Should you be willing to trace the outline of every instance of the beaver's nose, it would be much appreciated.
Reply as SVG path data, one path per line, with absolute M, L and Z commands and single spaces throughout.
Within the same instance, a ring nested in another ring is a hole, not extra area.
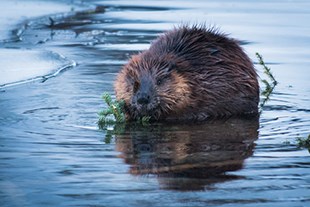
M 147 94 L 144 93 L 140 94 L 140 95 L 137 100 L 138 103 L 142 105 L 145 105 L 149 103 L 150 102 L 150 98 Z

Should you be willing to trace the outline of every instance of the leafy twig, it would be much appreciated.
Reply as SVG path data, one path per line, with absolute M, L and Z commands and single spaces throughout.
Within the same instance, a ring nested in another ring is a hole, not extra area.
M 258 59 L 258 63 L 263 67 L 265 75 L 266 74 L 268 78 L 269 76 L 270 81 L 263 79 L 262 82 L 264 83 L 265 87 L 265 89 L 260 93 L 265 97 L 263 100 L 260 105 L 261 108 L 263 108 L 263 107 L 268 100 L 270 99 L 270 95 L 271 95 L 275 87 L 278 83 L 274 77 L 272 73 L 270 68 L 266 66 L 266 65 L 263 59 L 262 55 L 260 55 L 257 51 L 256 55 Z
M 270 68 L 266 66 L 266 65 L 263 59 L 262 55 L 261 55 L 257 52 L 256 51 L 256 55 L 259 61 L 259 64 L 263 66 L 264 70 L 264 73 L 273 81 L 273 85 L 277 85 L 278 83 L 274 77 L 272 73 Z
M 125 109 L 124 111 L 125 102 L 123 101 L 112 100 L 111 95 L 107 93 L 104 93 L 102 97 L 108 107 L 105 109 L 99 112 L 99 117 L 98 124 L 100 128 L 104 128 L 104 126 L 108 124 L 124 123 L 126 122 Z M 151 117 L 147 116 L 145 116 L 138 119 L 137 122 L 142 124 L 143 125 L 147 125 L 150 121 Z
M 103 125 L 109 123 L 120 123 L 125 122 L 124 103 L 124 101 L 116 101 L 118 100 L 113 101 L 109 93 L 104 93 L 102 97 L 108 106 L 108 108 L 103 110 L 99 112 L 99 119 L 98 123 L 99 125 Z M 112 118 L 110 117 L 111 115 L 112 117 Z
M 297 143 L 297 146 L 301 148 L 308 148 L 306 149 L 310 150 L 310 133 L 307 138 L 302 138 L 300 137 L 296 139 Z

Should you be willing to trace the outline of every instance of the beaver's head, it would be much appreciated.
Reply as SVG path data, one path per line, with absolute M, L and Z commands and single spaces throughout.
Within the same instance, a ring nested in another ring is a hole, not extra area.
M 187 105 L 189 100 L 190 92 L 189 82 L 178 72 L 177 67 L 183 67 L 179 65 L 168 56 L 161 57 L 155 57 L 142 53 L 143 54 L 133 56 L 129 63 L 125 65 L 118 75 L 115 84 L 116 99 L 120 100 L 124 100 L 127 114 L 129 119 L 136 119 L 145 116 L 149 116 L 154 120 L 164 119 L 168 115 L 181 113 Z

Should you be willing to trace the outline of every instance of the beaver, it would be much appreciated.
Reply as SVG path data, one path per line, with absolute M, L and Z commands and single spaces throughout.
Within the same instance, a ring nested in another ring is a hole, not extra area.
M 128 120 L 134 120 L 146 116 L 150 117 L 153 120 L 206 120 L 210 118 L 219 118 L 235 116 L 258 115 L 259 87 L 256 72 L 252 62 L 240 46 L 240 41 L 229 37 L 214 27 L 210 28 L 204 26 L 198 25 L 191 26 L 187 25 L 182 25 L 174 28 L 161 35 L 151 44 L 149 49 L 132 56 L 128 63 L 121 69 L 116 78 L 114 86 L 117 101 L 122 99 L 125 103 L 126 116 Z

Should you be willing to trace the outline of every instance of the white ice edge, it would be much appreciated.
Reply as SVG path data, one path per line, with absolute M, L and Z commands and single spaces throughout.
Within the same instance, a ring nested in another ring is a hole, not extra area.
M 55 72 L 48 74 L 31 78 L 14 82 L 4 84 L 0 85 L 0 89 L 4 89 L 10 87 L 18 86 L 19 85 L 26 84 L 32 82 L 41 81 L 45 81 L 51 78 L 55 77 L 62 72 L 68 69 L 76 66 L 77 64 L 75 61 L 71 60 L 70 61 L 70 62 L 58 68 L 57 69 Z

